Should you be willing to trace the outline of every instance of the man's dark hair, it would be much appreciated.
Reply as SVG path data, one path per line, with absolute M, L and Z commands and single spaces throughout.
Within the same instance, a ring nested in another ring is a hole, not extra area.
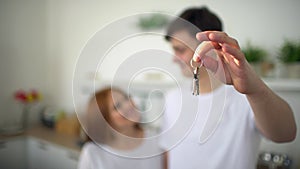
M 169 25 L 167 29 L 167 33 L 165 37 L 165 38 L 168 42 L 175 32 L 179 31 L 184 30 L 188 31 L 191 36 L 195 37 L 196 33 L 203 31 L 213 30 L 214 31 L 222 31 L 222 23 L 218 16 L 210 11 L 205 7 L 200 7 L 202 8 L 190 8 L 186 10 L 176 19 L 172 21 Z

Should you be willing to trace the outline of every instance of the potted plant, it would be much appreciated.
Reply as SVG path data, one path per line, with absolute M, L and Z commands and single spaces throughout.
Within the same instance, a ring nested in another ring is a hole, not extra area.
M 247 60 L 252 66 L 257 73 L 262 76 L 266 76 L 268 72 L 272 69 L 273 69 L 273 64 L 268 62 L 267 62 L 266 58 L 267 56 L 267 52 L 266 50 L 262 48 L 257 46 L 253 46 L 249 41 L 246 46 L 242 48 L 242 52 L 243 52 Z
M 156 13 L 152 14 L 148 15 L 150 16 L 144 17 L 139 18 L 138 23 L 138 27 L 139 27 L 143 30 L 149 30 L 158 29 L 162 29 L 168 23 L 168 19 L 167 17 L 163 15 L 158 13 Z
M 286 68 L 287 77 L 292 78 L 300 78 L 300 42 L 298 41 L 299 42 L 289 40 L 285 40 L 279 49 L 279 53 L 278 57 L 279 59 L 283 64 Z

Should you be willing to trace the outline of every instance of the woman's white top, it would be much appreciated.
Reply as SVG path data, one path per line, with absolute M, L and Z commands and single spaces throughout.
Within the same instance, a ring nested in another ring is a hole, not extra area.
M 106 145 L 101 145 L 91 142 L 86 143 L 83 147 L 79 160 L 78 169 L 135 169 L 133 168 L 142 169 L 162 169 L 163 163 L 163 157 L 161 153 L 162 151 L 158 146 L 157 141 L 148 141 L 145 139 L 140 146 L 134 149 L 130 150 L 117 150 Z

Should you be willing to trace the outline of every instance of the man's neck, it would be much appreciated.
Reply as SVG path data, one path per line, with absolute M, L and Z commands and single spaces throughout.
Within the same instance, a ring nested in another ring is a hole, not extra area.
M 210 75 L 206 72 L 204 73 L 202 73 L 199 77 L 199 83 L 200 93 L 209 93 L 213 91 L 222 85 L 223 83 L 216 79 L 211 75 Z

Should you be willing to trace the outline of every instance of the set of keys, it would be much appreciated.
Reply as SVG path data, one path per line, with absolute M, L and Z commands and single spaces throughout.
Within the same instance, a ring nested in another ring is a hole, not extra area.
M 194 69 L 193 72 L 193 90 L 192 94 L 196 96 L 200 94 L 199 78 L 199 71 L 203 64 L 202 60 L 200 63 L 193 61 L 193 59 L 191 59 L 190 64 L 193 69 Z

